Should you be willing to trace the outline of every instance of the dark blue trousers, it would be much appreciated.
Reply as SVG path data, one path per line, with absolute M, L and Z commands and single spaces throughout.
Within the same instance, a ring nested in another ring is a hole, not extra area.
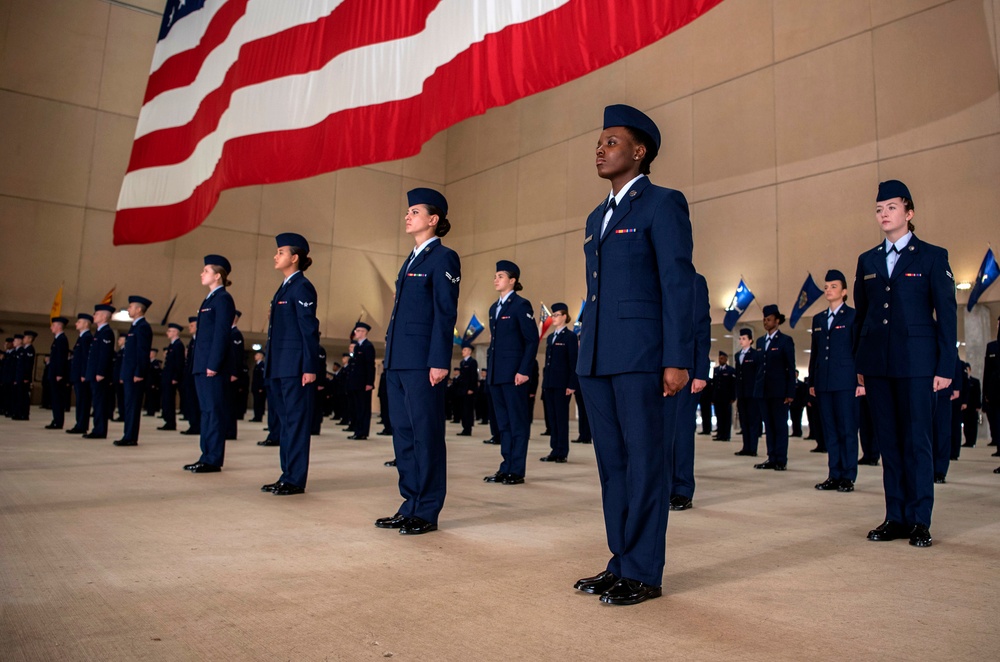
M 93 412 L 93 428 L 91 433 L 94 437 L 105 438 L 108 433 L 108 423 L 113 412 L 114 400 L 114 390 L 109 378 L 99 381 L 95 380 L 89 382 Z
M 354 429 L 354 434 L 361 436 L 370 436 L 370 430 L 372 409 L 371 400 L 371 391 L 361 389 L 351 393 L 353 401 L 353 414 L 352 422 Z
M 697 425 L 697 411 L 699 404 L 699 394 L 691 394 L 691 382 L 681 392 L 674 396 L 676 400 L 677 420 L 674 430 L 672 488 L 670 494 L 693 499 L 695 488 L 694 468 L 695 446 L 695 436 Z M 723 428 L 719 427 L 720 435 Z
M 136 383 L 130 378 L 123 382 L 124 400 L 122 414 L 124 422 L 124 430 L 122 439 L 128 441 L 138 441 L 138 436 L 145 391 L 145 380 Z
M 877 443 L 875 439 L 874 424 L 872 417 L 871 409 L 867 395 L 859 398 L 859 437 L 862 455 L 866 459 L 878 461 L 880 457 Z
M 743 444 L 742 451 L 756 454 L 758 450 L 759 439 L 761 432 L 761 406 L 757 399 L 749 397 L 744 397 L 737 400 L 737 408 L 741 426 L 741 433 Z
M 267 423 L 268 433 L 266 439 L 273 441 L 280 441 L 280 419 L 277 412 L 277 406 L 271 382 L 275 380 L 268 380 L 265 387 L 265 391 L 268 403 L 267 408 Z
M 91 395 L 91 385 L 86 382 L 78 380 L 73 386 L 76 400 L 76 418 L 74 427 L 85 432 L 89 430 L 90 425 Z
M 176 401 L 177 385 L 172 383 L 172 379 L 164 379 L 161 383 L 161 411 L 165 426 L 169 428 L 176 427 Z
M 64 427 L 65 418 L 65 414 L 67 403 L 65 399 L 66 392 L 63 387 L 64 382 L 53 379 L 50 380 L 51 404 L 53 418 L 51 423 L 60 428 Z
M 768 460 L 775 463 L 783 465 L 787 464 L 789 405 L 784 403 L 784 398 L 763 398 L 759 400 L 761 417 L 765 429 Z
M 194 375 L 199 402 L 200 414 L 200 444 L 202 454 L 198 462 L 223 467 L 226 441 L 226 415 L 225 394 L 227 377 L 221 374 L 210 377 L 203 374 Z
M 673 443 L 678 401 L 675 397 L 663 398 L 661 373 L 632 373 L 603 377 L 579 377 L 594 438 L 594 445 L 602 490 L 602 500 L 608 545 L 612 555 L 606 569 L 618 576 L 657 586 L 661 585 L 665 556 L 665 542 L 672 477 Z
M 499 472 L 523 477 L 525 473 L 530 424 L 530 409 L 528 385 L 515 386 L 512 382 L 503 384 L 493 384 L 490 388 L 501 445 L 502 461 Z
M 397 511 L 406 517 L 418 517 L 436 525 L 446 496 L 447 486 L 447 458 L 445 438 L 445 406 L 446 386 L 444 382 L 431 386 L 427 369 L 414 370 L 387 370 L 387 385 L 397 471 L 399 475 L 399 491 L 404 501 Z
M 311 423 L 313 416 L 315 390 L 311 385 L 303 386 L 301 376 L 270 379 L 277 417 L 280 422 L 280 457 L 282 474 L 279 480 L 305 489 L 308 473 Z
M 854 390 L 827 391 L 817 391 L 818 406 L 824 432 L 823 436 L 828 454 L 829 479 L 844 480 L 856 481 L 858 468 L 858 424 L 859 404 Z
M 865 376 L 866 393 L 872 413 L 876 439 L 883 463 L 883 480 L 886 503 L 886 519 L 908 526 L 919 524 L 930 527 L 934 496 L 934 474 L 932 436 L 933 414 L 937 395 L 932 391 L 933 378 L 890 378 Z
M 933 471 L 934 475 L 946 476 L 950 467 L 950 462 L 952 454 L 951 444 L 952 430 L 952 409 L 950 397 L 953 391 L 950 387 L 935 393 L 935 410 L 934 408 L 932 437 L 933 443 Z
M 567 458 L 569 450 L 569 407 L 571 396 L 566 395 L 566 389 L 549 388 L 544 390 L 545 403 L 549 413 L 549 424 L 551 456 Z

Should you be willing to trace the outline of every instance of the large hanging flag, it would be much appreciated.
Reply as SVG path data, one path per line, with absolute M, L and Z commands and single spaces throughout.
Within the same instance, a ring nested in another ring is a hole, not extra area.
M 724 319 L 724 325 L 727 331 L 732 331 L 738 321 L 749 305 L 754 299 L 754 295 L 741 278 L 730 305 L 726 309 L 726 313 Z
M 222 189 L 300 179 L 330 171 L 411 156 L 434 134 L 464 119 L 574 79 L 624 57 L 682 27 L 718 4 L 719 0 L 401 0 L 167 0 L 131 155 L 119 198 L 114 228 L 114 244 L 148 243 L 176 238 L 197 227 L 213 209 Z M 599 101 L 594 104 L 595 127 L 600 120 Z
M 62 282 L 54 298 L 50 314 L 50 319 L 61 316 L 63 293 L 63 285 Z
M 117 286 L 115 285 L 105 295 L 100 302 L 100 304 L 113 305 L 113 297 Z
M 970 313 L 972 309 L 985 290 L 1000 277 L 1000 267 L 998 264 L 991 248 L 988 249 L 970 293 L 967 308 Z
M 484 329 L 484 326 L 478 319 L 474 312 L 463 335 L 461 343 L 467 344 L 471 345 Z
M 789 318 L 790 327 L 794 328 L 797 322 L 810 306 L 823 295 L 823 291 L 815 283 L 810 273 L 808 273 L 807 278 L 804 282 L 797 296 L 795 304 L 792 307 Z

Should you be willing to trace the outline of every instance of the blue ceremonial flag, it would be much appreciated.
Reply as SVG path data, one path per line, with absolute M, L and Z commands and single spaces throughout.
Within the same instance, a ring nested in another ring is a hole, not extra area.
M 471 344 L 481 333 L 484 329 L 484 325 L 479 321 L 475 314 L 473 314 L 467 326 L 460 344 Z
M 798 320 L 806 311 L 809 307 L 823 295 L 823 291 L 815 283 L 810 273 L 809 273 L 798 294 L 789 316 L 790 327 L 794 328 Z
M 576 318 L 573 328 L 573 332 L 577 335 L 581 334 L 582 324 L 582 315 L 586 305 L 586 299 L 582 299 L 581 308 L 579 313 Z
M 1000 277 L 1000 268 L 990 247 L 987 251 L 970 294 L 967 309 L 970 312 L 984 291 L 995 281 Z
M 749 289 L 741 278 L 741 279 L 731 302 L 727 308 L 724 320 L 724 325 L 727 331 L 732 331 L 738 321 L 749 305 L 754 299 L 754 295 Z

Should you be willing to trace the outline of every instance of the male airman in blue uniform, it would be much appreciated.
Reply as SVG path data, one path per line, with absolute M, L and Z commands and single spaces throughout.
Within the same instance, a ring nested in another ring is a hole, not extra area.
M 354 350 L 351 362 L 353 369 L 351 373 L 351 383 L 349 387 L 353 398 L 353 422 L 354 434 L 350 435 L 347 439 L 366 440 L 370 433 L 372 406 L 371 399 L 375 381 L 375 350 L 373 344 L 367 339 L 367 335 L 371 328 L 369 324 L 359 321 L 354 330 Z
M 93 414 L 93 426 L 91 432 L 84 434 L 84 438 L 95 439 L 107 439 L 108 424 L 114 409 L 116 386 L 113 379 L 116 342 L 115 334 L 109 323 L 115 308 L 109 304 L 99 304 L 94 307 L 94 321 L 97 326 L 94 340 L 88 358 L 85 375 L 87 384 L 90 388 Z
M 16 352 L 15 386 L 17 399 L 16 403 L 17 407 L 14 420 L 30 420 L 31 389 L 33 378 L 36 352 L 33 344 L 38 332 L 27 330 L 23 333 L 21 345 Z
M 811 346 L 808 382 L 811 395 L 816 396 L 828 457 L 828 478 L 815 486 L 817 490 L 827 491 L 852 492 L 857 475 L 859 414 L 857 374 L 854 361 L 854 334 L 855 310 L 847 305 L 846 278 L 840 270 L 829 270 L 825 277 L 824 296 L 829 305 L 829 309 L 814 316 L 812 323 Z
M 546 342 L 546 352 L 543 376 L 543 391 L 551 419 L 550 436 L 550 455 L 541 457 L 541 461 L 562 463 L 566 462 L 569 450 L 569 407 L 572 396 L 579 388 L 576 366 L 578 359 L 578 338 L 568 326 L 568 307 L 565 303 L 559 302 L 552 305 L 551 314 L 553 321 L 553 329 Z
M 471 436 L 475 417 L 475 400 L 479 387 L 479 372 L 478 363 L 473 356 L 473 346 L 463 342 L 462 349 L 462 359 L 459 365 L 459 375 L 457 382 L 458 401 L 457 405 L 460 409 L 462 429 L 457 436 Z
M 741 348 L 736 354 L 736 382 L 737 410 L 740 421 L 743 447 L 733 455 L 756 457 L 761 429 L 760 404 L 755 394 L 757 374 L 761 364 L 760 354 L 753 346 L 753 329 L 746 327 L 740 329 L 738 339 Z
M 179 323 L 168 323 L 166 334 L 170 342 L 164 352 L 163 367 L 161 374 L 161 408 L 164 424 L 157 429 L 162 430 L 176 430 L 176 401 L 177 391 L 183 382 L 185 363 L 185 348 L 183 343 L 180 339 L 180 334 L 183 328 Z
M 856 367 L 871 407 L 877 443 L 882 457 L 886 508 L 884 522 L 868 533 L 868 540 L 881 541 L 909 538 L 910 545 L 929 548 L 933 541 L 929 530 L 934 496 L 933 455 L 931 435 L 935 393 L 950 387 L 956 359 L 957 317 L 955 286 L 946 249 L 919 240 L 913 232 L 914 204 L 908 188 L 897 179 L 879 183 L 876 205 L 876 219 L 886 239 L 859 256 L 854 287 L 856 306 Z
M 732 432 L 732 406 L 736 398 L 736 371 L 729 363 L 729 354 L 720 350 L 718 354 L 718 364 L 714 369 L 712 377 L 713 389 L 712 402 L 717 421 L 717 435 L 713 439 L 717 441 L 730 441 Z
M 785 320 L 785 316 L 780 313 L 777 305 L 771 304 L 763 307 L 765 335 L 757 339 L 757 348 L 762 358 L 758 369 L 755 395 L 759 399 L 761 415 L 765 430 L 768 458 L 766 462 L 754 465 L 754 469 L 785 471 L 787 463 L 789 406 L 795 395 L 795 352 L 793 340 L 780 332 L 779 327 Z
M 64 330 L 69 321 L 66 317 L 60 316 L 51 319 L 51 329 L 54 335 L 49 356 L 49 369 L 48 373 L 51 387 L 51 404 L 53 420 L 45 429 L 62 429 L 64 425 L 65 413 L 68 404 L 63 397 L 66 393 L 64 386 L 69 381 L 70 371 L 69 346 Z
M 601 484 L 607 539 L 612 556 L 603 573 L 577 581 L 575 589 L 599 595 L 605 604 L 632 605 L 660 596 L 665 555 L 665 541 L 672 473 L 676 394 L 688 383 L 693 355 L 693 240 L 687 201 L 681 192 L 653 185 L 646 175 L 660 147 L 660 131 L 648 116 L 629 106 L 617 105 L 605 108 L 604 127 L 595 150 L 597 175 L 611 182 L 611 194 L 588 216 L 584 237 L 587 289 L 587 304 L 582 315 L 581 340 L 577 370 L 591 425 Z
M 70 381 L 73 387 L 76 401 L 76 418 L 74 426 L 65 431 L 69 434 L 84 434 L 88 432 L 90 425 L 91 391 L 86 379 L 86 371 L 91 347 L 95 337 L 90 332 L 90 326 L 94 320 L 92 315 L 85 313 L 78 313 L 75 327 L 79 335 L 73 349 L 70 368 Z
M 124 423 L 124 429 L 122 438 L 113 442 L 117 446 L 137 446 L 145 385 L 145 381 L 149 369 L 152 338 L 152 330 L 145 318 L 145 314 L 152 302 L 145 297 L 133 295 L 128 298 L 128 314 L 133 321 L 125 342 L 119 379 L 124 388 L 124 404 L 122 412 Z

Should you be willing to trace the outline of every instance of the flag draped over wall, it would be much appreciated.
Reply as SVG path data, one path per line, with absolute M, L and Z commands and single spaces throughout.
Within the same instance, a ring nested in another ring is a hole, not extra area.
M 628 55 L 678 29 L 718 4 L 719 0 L 347 0 L 168 0 L 115 220 L 115 245 L 168 241 L 196 228 L 208 216 L 223 189 L 306 178 L 329 171 L 412 156 L 434 134 L 464 119 L 574 79 Z M 596 127 L 601 109 L 594 108 Z

